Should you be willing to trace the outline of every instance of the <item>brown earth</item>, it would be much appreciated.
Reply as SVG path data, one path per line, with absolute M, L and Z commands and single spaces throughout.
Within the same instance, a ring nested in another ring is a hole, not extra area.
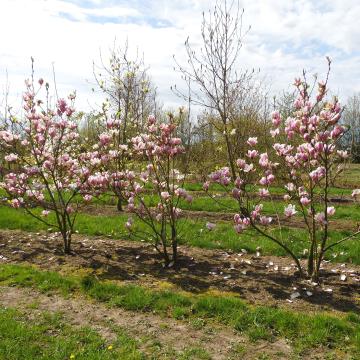
M 94 274 L 101 279 L 113 280 L 118 282 L 137 284 L 152 288 L 168 288 L 195 293 L 228 293 L 241 298 L 252 304 L 272 306 L 307 312 L 323 310 L 341 312 L 351 311 L 360 312 L 360 266 L 349 264 L 325 263 L 321 275 L 321 284 L 313 284 L 309 281 L 299 279 L 294 265 L 288 257 L 258 256 L 242 253 L 236 253 L 217 250 L 208 250 L 181 246 L 179 250 L 180 255 L 178 265 L 174 268 L 164 269 L 161 264 L 161 258 L 148 243 L 107 239 L 103 237 L 88 237 L 80 235 L 74 236 L 73 255 L 63 255 L 62 250 L 62 241 L 56 233 L 29 233 L 18 231 L 0 230 L 0 263 L 27 263 L 34 264 L 42 268 L 61 272 L 86 271 Z

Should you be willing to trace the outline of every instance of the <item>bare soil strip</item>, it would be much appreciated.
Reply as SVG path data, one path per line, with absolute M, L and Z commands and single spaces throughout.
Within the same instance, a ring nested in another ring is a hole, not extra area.
M 314 284 L 307 280 L 299 279 L 294 265 L 288 257 L 254 255 L 243 252 L 238 253 L 179 246 L 179 264 L 174 268 L 166 269 L 162 267 L 161 259 L 149 243 L 107 239 L 103 237 L 88 237 L 81 235 L 75 236 L 73 242 L 73 255 L 63 255 L 61 238 L 57 234 L 49 233 L 31 233 L 9 230 L 0 230 L 0 263 L 34 264 L 43 269 L 71 273 L 75 272 L 95 274 L 100 280 L 110 280 L 124 284 L 134 284 L 156 289 L 167 289 L 184 291 L 194 294 L 208 294 L 219 293 L 237 296 L 251 304 L 272 306 L 307 312 L 312 311 L 360 312 L 360 267 L 352 264 L 324 263 L 321 276 L 321 284 Z

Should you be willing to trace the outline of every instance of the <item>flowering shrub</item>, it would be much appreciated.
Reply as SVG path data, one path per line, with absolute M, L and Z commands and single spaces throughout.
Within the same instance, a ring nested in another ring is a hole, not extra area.
M 320 266 L 326 252 L 334 246 L 358 234 L 359 230 L 355 231 L 351 236 L 336 242 L 331 242 L 329 234 L 329 228 L 331 224 L 331 218 L 335 213 L 335 208 L 330 206 L 329 195 L 329 188 L 332 181 L 342 168 L 342 162 L 348 158 L 348 153 L 337 149 L 338 142 L 345 130 L 339 123 L 342 109 L 336 97 L 331 101 L 326 101 L 325 97 L 327 90 L 327 81 L 318 83 L 318 91 L 313 102 L 310 91 L 310 87 L 305 79 L 295 79 L 295 85 L 298 92 L 298 96 L 295 102 L 292 116 L 284 120 L 278 111 L 272 114 L 273 129 L 269 132 L 274 141 L 271 151 L 260 153 L 256 150 L 257 138 L 249 138 L 247 142 L 249 149 L 245 158 L 236 160 L 237 179 L 232 184 L 229 168 L 223 168 L 209 175 L 210 181 L 204 184 L 204 189 L 208 190 L 210 183 L 218 183 L 225 187 L 237 201 L 239 206 L 239 214 L 234 215 L 234 228 L 239 233 L 250 227 L 282 247 L 294 260 L 301 275 L 305 272 L 296 255 L 281 237 L 277 237 L 267 229 L 271 224 L 276 223 L 281 228 L 281 221 L 285 218 L 291 218 L 298 214 L 302 216 L 308 235 L 309 245 L 307 261 L 307 275 L 314 279 L 318 279 Z M 273 198 L 271 186 L 276 183 L 281 185 L 286 193 L 283 199 L 285 203 L 283 216 L 277 213 L 271 216 L 265 215 L 263 202 Z M 276 142 L 277 137 L 285 140 L 281 142 Z M 353 193 L 354 199 L 358 194 L 357 189 Z
M 166 266 L 172 266 L 177 260 L 178 230 L 178 220 L 181 213 L 179 205 L 181 199 L 191 202 L 192 198 L 182 186 L 185 177 L 176 170 L 176 157 L 184 152 L 180 138 L 174 137 L 176 127 L 170 118 L 169 123 L 157 123 L 155 117 L 150 116 L 144 133 L 132 138 L 132 144 L 131 148 L 134 158 L 145 162 L 144 170 L 138 173 L 128 170 L 118 174 L 117 181 L 121 182 L 119 187 L 123 192 L 123 197 L 128 201 L 128 211 L 134 215 L 127 220 L 126 227 L 133 236 L 145 237 L 151 241 L 158 252 L 163 256 Z M 133 221 L 134 216 L 145 226 L 141 231 L 135 228 Z M 144 198 L 146 187 L 151 187 L 150 202 Z
M 47 108 L 38 96 L 39 92 L 44 88 L 44 81 L 40 78 L 37 91 L 33 81 L 26 81 L 26 91 L 23 96 L 25 115 L 23 120 L 17 122 L 18 132 L 0 131 L 0 143 L 5 152 L 5 161 L 12 165 L 11 170 L 4 176 L 4 180 L 1 186 L 7 192 L 11 206 L 15 208 L 24 208 L 26 212 L 51 227 L 57 228 L 62 235 L 65 253 L 71 253 L 71 238 L 74 231 L 74 225 L 79 208 L 83 203 L 91 200 L 92 195 L 102 188 L 94 180 L 93 172 L 101 161 L 98 152 L 81 152 L 78 129 L 77 124 L 72 120 L 74 112 L 73 103 L 75 96 L 70 95 L 68 100 L 59 99 L 54 110 Z M 48 216 L 53 211 L 55 220 L 50 220 Z M 39 207 L 43 209 L 40 215 L 34 208 Z M 46 91 L 48 91 L 48 84 L 46 84 Z
M 122 181 L 122 175 L 126 170 L 131 159 L 125 134 L 125 130 L 121 119 L 116 116 L 109 116 L 104 103 L 101 119 L 106 121 L 101 121 L 102 131 L 99 137 L 99 142 L 94 148 L 101 153 L 102 161 L 102 171 L 107 173 L 109 176 L 108 189 L 114 194 L 117 199 L 117 209 L 122 212 L 123 208 L 123 192 L 121 187 Z

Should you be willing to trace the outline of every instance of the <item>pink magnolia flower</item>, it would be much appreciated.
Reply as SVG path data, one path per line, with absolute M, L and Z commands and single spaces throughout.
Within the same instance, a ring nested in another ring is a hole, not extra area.
M 260 216 L 260 219 L 259 220 L 261 225 L 266 226 L 270 225 L 270 224 L 272 221 L 273 220 L 272 217 Z
M 9 162 L 13 162 L 17 160 L 18 159 L 18 155 L 12 153 L 4 157 L 5 160 Z
M 337 127 L 336 125 L 332 131 L 331 131 L 330 135 L 332 139 L 336 139 L 340 137 L 339 136 L 343 134 L 344 130 L 345 129 L 341 126 L 337 125 Z
M 163 191 L 165 192 L 161 192 L 161 198 L 166 201 L 170 199 L 170 195 L 168 191 Z
M 150 115 L 148 118 L 148 125 L 152 125 L 156 123 L 156 119 L 154 115 Z
M 90 202 L 92 200 L 92 196 L 88 194 L 87 194 L 83 197 L 86 202 Z
M 239 177 L 238 176 L 235 180 L 234 185 L 239 189 L 241 188 L 244 183 L 244 180 Z
M 57 103 L 57 109 L 58 115 L 62 115 L 67 109 L 67 104 L 65 99 L 59 99 Z
M 264 188 L 260 188 L 259 191 L 259 195 L 261 198 L 265 198 L 270 196 L 270 194 L 269 190 Z
M 99 139 L 102 146 L 105 146 L 109 144 L 111 140 L 111 136 L 110 135 L 106 133 L 102 133 L 101 135 L 100 133 Z
M 322 179 L 325 175 L 325 168 L 323 167 L 318 167 L 317 169 L 309 173 L 310 178 L 315 182 L 317 182 Z
M 297 213 L 296 208 L 295 210 L 295 205 L 289 204 L 288 206 L 284 208 L 284 213 L 286 217 L 291 217 Z
M 19 208 L 21 205 L 21 203 L 19 199 L 12 199 L 10 203 L 13 208 Z
M 347 151 L 337 150 L 337 154 L 343 159 L 347 159 L 349 157 L 349 153 Z
M 128 218 L 127 222 L 125 224 L 126 229 L 130 230 L 132 228 L 133 224 L 133 220 L 132 218 Z
M 246 161 L 243 159 L 237 159 L 236 163 L 237 165 L 240 169 L 244 169 L 246 165 Z
M 356 198 L 359 194 L 360 196 L 360 189 L 354 189 L 352 192 L 351 196 L 354 198 Z
M 296 189 L 294 184 L 293 183 L 289 183 L 287 184 L 283 187 L 286 187 L 284 188 L 291 192 L 294 191 L 296 190 L 294 189 Z
M 43 217 L 47 217 L 49 215 L 50 211 L 48 210 L 43 210 L 41 213 L 41 214 Z
M 258 151 L 256 150 L 248 150 L 247 152 L 247 156 L 251 159 L 253 159 L 258 156 Z
M 281 117 L 279 112 L 278 111 L 274 111 L 272 114 L 272 122 L 275 127 L 278 127 L 281 123 Z
M 258 142 L 258 141 L 257 137 L 249 137 L 247 141 L 247 144 L 252 147 L 256 145 Z
M 229 168 L 227 167 L 225 167 L 221 169 L 210 174 L 209 176 L 210 180 L 214 182 L 222 185 L 225 186 L 229 185 L 231 181 L 231 177 Z
M 264 168 L 267 168 L 269 165 L 269 161 L 268 154 L 266 153 L 262 153 L 261 155 L 260 153 L 259 161 L 259 165 Z
M 208 191 L 209 189 L 210 184 L 209 181 L 206 181 L 203 185 L 203 187 L 204 191 Z
M 15 138 L 13 134 L 7 131 L 0 131 L 0 140 L 2 140 L 6 143 L 10 143 L 14 141 Z
M 216 224 L 209 222 L 206 223 L 206 228 L 210 231 L 212 231 L 216 226 Z
M 315 221 L 321 224 L 321 225 L 325 225 L 326 223 L 325 216 L 324 212 L 319 212 L 321 213 L 316 213 L 314 216 Z
M 246 164 L 243 170 L 246 174 L 247 173 L 254 170 L 254 165 L 252 164 Z
M 281 129 L 277 128 L 273 130 L 270 130 L 270 134 L 273 138 L 280 134 L 280 130 Z
M 240 199 L 242 191 L 241 190 L 237 188 L 233 188 L 232 191 L 232 196 L 236 199 Z
M 234 228 L 237 233 L 240 233 L 244 231 L 251 223 L 251 222 L 250 218 L 244 217 L 238 214 L 235 214 L 234 217 L 234 224 L 235 222 Z
M 327 209 L 327 215 L 332 216 L 335 214 L 336 210 L 333 206 L 329 207 Z
M 66 210 L 68 214 L 70 214 L 74 213 L 74 208 L 73 207 L 69 205 L 70 206 L 67 206 Z
M 242 224 L 235 224 L 234 227 L 235 231 L 239 234 L 243 232 L 246 228 L 247 227 Z
M 304 206 L 308 206 L 310 203 L 311 202 L 309 198 L 304 196 L 300 198 L 300 203 Z

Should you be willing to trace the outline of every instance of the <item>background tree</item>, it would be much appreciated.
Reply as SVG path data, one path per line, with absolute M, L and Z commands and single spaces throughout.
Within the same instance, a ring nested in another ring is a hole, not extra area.
M 233 166 L 236 151 L 231 140 L 231 135 L 234 130 L 234 123 L 236 119 L 240 119 L 239 112 L 243 114 L 251 103 L 255 95 L 256 83 L 254 79 L 255 71 L 238 71 L 239 53 L 242 46 L 244 36 L 248 31 L 243 32 L 243 13 L 240 9 L 239 2 L 233 0 L 229 6 L 227 0 L 216 4 L 214 10 L 209 12 L 207 17 L 203 12 L 203 19 L 201 28 L 202 44 L 200 51 L 195 51 L 187 38 L 185 45 L 189 65 L 185 67 L 177 63 L 177 67 L 182 74 L 184 79 L 191 84 L 189 95 L 183 93 L 174 86 L 173 91 L 184 99 L 189 99 L 194 104 L 204 107 L 211 115 L 215 115 L 214 129 L 224 138 L 228 161 L 233 181 L 236 177 L 236 172 Z M 209 116 L 209 120 L 214 119 Z
M 345 107 L 343 118 L 343 123 L 349 128 L 344 138 L 343 145 L 350 150 L 351 156 L 353 162 L 360 163 L 360 93 L 355 94 L 349 98 Z
M 110 172 L 115 173 L 124 171 L 129 160 L 124 150 L 129 144 L 131 137 L 139 133 L 143 130 L 149 115 L 155 111 L 155 96 L 156 92 L 147 73 L 147 69 L 142 58 L 137 54 L 133 59 L 129 54 L 128 42 L 127 41 L 122 49 L 115 46 L 111 51 L 108 63 L 105 63 L 101 56 L 101 66 L 94 65 L 94 75 L 96 82 L 101 90 L 106 96 L 106 100 L 102 108 L 102 115 L 100 116 L 99 129 L 100 132 L 111 132 L 113 150 L 123 155 L 116 157 L 117 161 L 108 162 L 107 166 L 111 166 Z M 112 190 L 117 198 L 117 209 L 122 212 L 122 206 L 121 189 L 114 187 Z

